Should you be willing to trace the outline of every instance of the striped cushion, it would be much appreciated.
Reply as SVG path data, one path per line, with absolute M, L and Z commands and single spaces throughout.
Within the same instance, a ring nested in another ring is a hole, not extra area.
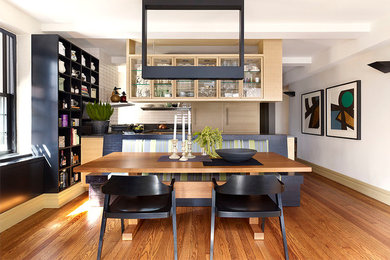
M 123 140 L 122 145 L 122 152 L 143 152 L 144 146 L 144 140 L 140 139 L 135 139 L 137 140 Z
M 145 139 L 143 144 L 144 148 L 143 152 L 172 152 L 172 140 L 153 140 L 155 139 L 147 140 Z
M 246 148 L 253 149 L 257 150 L 257 152 L 268 152 L 269 150 L 269 144 L 268 140 L 249 140 L 245 141 L 242 141 L 243 145 L 242 148 Z

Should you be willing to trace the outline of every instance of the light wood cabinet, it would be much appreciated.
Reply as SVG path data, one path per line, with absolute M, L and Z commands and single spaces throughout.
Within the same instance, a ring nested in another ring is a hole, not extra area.
M 260 130 L 260 103 L 244 102 L 230 102 L 228 103 L 223 103 L 223 132 L 226 134 L 259 134 Z
M 96 159 L 102 157 L 103 153 L 103 137 L 81 137 L 81 164 L 84 164 L 88 162 Z M 85 182 L 85 176 L 89 173 L 83 172 L 81 174 L 81 181 L 83 186 L 88 186 Z
M 209 126 L 213 128 L 219 128 L 221 131 L 223 127 L 223 118 L 222 114 L 223 110 L 223 103 L 215 102 L 209 102 L 205 103 L 192 103 L 192 124 L 193 132 L 200 131 L 206 126 Z
M 234 81 L 224 80 L 212 82 L 203 80 L 179 81 L 173 80 L 171 88 L 167 92 L 164 85 L 161 85 L 162 90 L 152 81 L 142 79 L 141 64 L 141 56 L 135 54 L 135 50 L 136 40 L 127 40 L 127 90 L 129 100 L 133 101 L 150 102 L 168 102 L 189 101 L 193 102 L 204 101 L 242 101 L 267 102 L 282 101 L 282 40 L 278 39 L 272 39 L 268 40 L 260 39 L 247 40 L 245 44 L 254 45 L 258 45 L 258 54 L 245 54 L 245 63 L 247 66 L 244 73 L 244 80 Z M 156 55 L 148 55 L 148 64 L 151 65 L 155 57 L 172 59 L 169 65 L 182 66 L 235 66 L 235 61 L 238 60 L 238 55 L 228 54 L 199 54 L 195 55 L 189 54 L 160 54 Z M 158 40 L 159 43 L 168 46 L 222 46 L 235 44 L 230 40 L 179 40 Z M 157 92 L 152 90 L 157 88 Z M 163 98 L 158 96 L 163 94 Z
M 193 131 L 201 131 L 206 126 L 208 126 L 222 130 L 224 134 L 260 134 L 260 104 L 252 102 L 211 102 L 203 103 L 197 102 L 192 104 L 193 118 L 192 122 L 193 126 Z
M 261 42 L 261 46 L 259 46 L 259 53 L 263 53 L 263 63 L 264 70 L 263 74 L 264 88 L 264 101 L 282 101 L 283 97 L 282 74 L 282 40 L 273 39 L 271 40 L 265 40 Z
M 235 101 L 264 101 L 263 66 L 263 54 L 257 54 L 245 55 L 245 71 L 243 80 L 147 80 L 142 78 L 142 71 L 141 56 L 132 54 L 128 56 L 127 67 L 128 78 L 127 83 L 127 93 L 131 93 L 128 97 L 130 101 L 157 102 L 200 101 L 224 101 L 228 100 Z M 219 54 L 211 55 L 164 55 L 149 55 L 148 64 L 155 66 L 238 66 L 238 55 L 217 55 Z

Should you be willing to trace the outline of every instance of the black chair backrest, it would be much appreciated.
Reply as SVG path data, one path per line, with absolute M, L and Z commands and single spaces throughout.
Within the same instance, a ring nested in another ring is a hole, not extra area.
M 102 187 L 102 192 L 105 194 L 117 195 L 128 196 L 149 196 L 169 194 L 171 190 L 171 187 L 161 183 L 156 175 L 144 176 L 117 176 L 113 175 Z
M 216 187 L 216 193 L 235 195 L 260 195 L 273 194 L 280 193 L 284 191 L 284 184 L 278 180 L 276 176 L 272 175 L 232 175 L 225 184 Z

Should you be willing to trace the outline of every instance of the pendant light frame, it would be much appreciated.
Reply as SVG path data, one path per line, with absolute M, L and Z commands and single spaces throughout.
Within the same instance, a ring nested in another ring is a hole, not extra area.
M 216 80 L 227 79 L 236 80 L 244 78 L 244 0 L 143 0 L 142 13 L 142 77 L 145 79 L 209 79 Z M 149 10 L 239 10 L 239 66 L 162 66 L 147 66 L 147 11 Z

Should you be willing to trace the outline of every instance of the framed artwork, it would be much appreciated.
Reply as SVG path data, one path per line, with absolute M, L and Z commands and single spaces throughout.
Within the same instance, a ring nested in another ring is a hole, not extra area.
M 324 90 L 318 90 L 312 92 L 306 93 L 301 95 L 301 130 L 303 134 L 307 134 L 318 135 L 320 136 L 324 135 Z
M 361 135 L 360 127 L 361 123 L 361 102 L 360 98 L 361 94 L 361 80 L 350 82 L 335 86 L 326 89 L 326 121 L 327 119 L 326 136 L 359 140 L 361 140 Z

